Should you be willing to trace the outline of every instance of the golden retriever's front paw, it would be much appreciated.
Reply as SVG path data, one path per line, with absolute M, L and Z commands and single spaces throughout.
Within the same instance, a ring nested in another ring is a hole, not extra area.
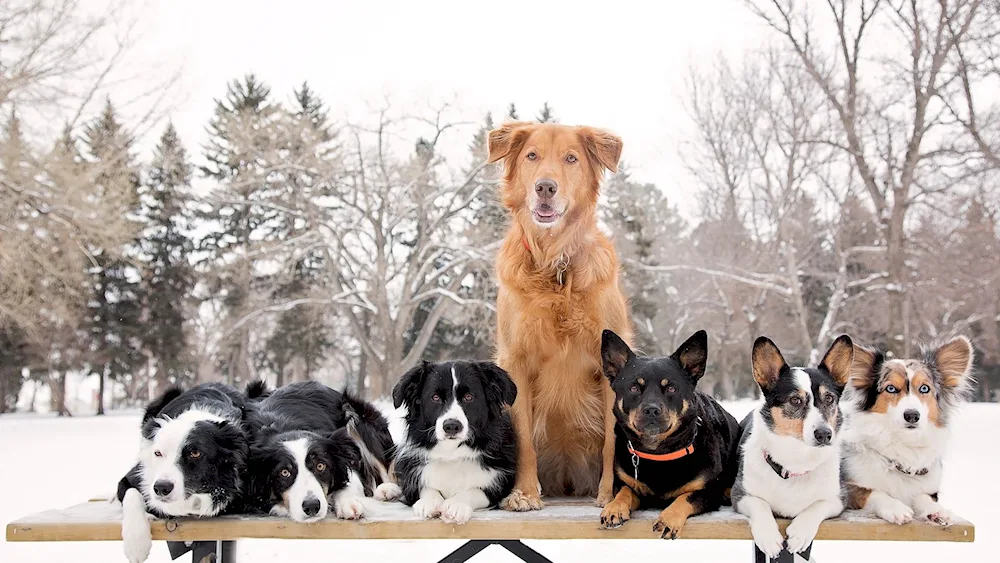
M 526 494 L 519 489 L 514 489 L 511 494 L 500 502 L 500 507 L 505 510 L 517 512 L 525 512 L 533 510 L 539 510 L 545 506 L 541 500 L 539 495 Z
M 614 495 L 611 493 L 599 493 L 595 501 L 595 506 L 600 507 L 605 507 L 614 500 Z

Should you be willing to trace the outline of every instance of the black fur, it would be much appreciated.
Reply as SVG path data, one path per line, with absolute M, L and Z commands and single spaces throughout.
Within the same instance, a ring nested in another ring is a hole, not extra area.
M 396 450 L 389 429 L 389 422 L 375 406 L 368 402 L 353 396 L 345 390 L 342 394 L 342 411 L 344 416 L 343 425 L 361 448 L 363 455 L 366 450 L 369 456 L 362 455 L 362 462 L 360 466 L 360 475 L 366 496 L 371 496 L 378 485 L 382 484 L 388 476 L 388 470 L 395 456 Z
M 669 506 L 676 498 L 672 493 L 697 480 L 704 481 L 704 486 L 687 497 L 697 514 L 715 510 L 725 501 L 726 492 L 734 483 L 739 435 L 739 426 L 734 418 L 710 396 L 695 389 L 697 382 L 704 375 L 707 356 L 707 333 L 699 330 L 670 357 L 640 357 L 635 355 L 625 342 L 612 331 L 606 329 L 602 336 L 602 360 L 605 373 L 615 394 L 614 413 L 618 422 L 615 428 L 615 495 L 628 486 L 627 480 L 638 481 L 642 486 L 631 488 L 639 499 L 641 508 Z M 693 453 L 671 461 L 640 460 L 636 469 L 629 448 L 630 441 L 634 449 L 648 454 L 667 454 L 694 444 Z M 604 526 L 617 526 L 623 522 L 602 516 Z M 673 537 L 677 531 L 663 530 L 663 537 Z
M 216 506 L 224 506 L 223 513 L 233 511 L 242 488 L 242 478 L 249 450 L 247 437 L 241 425 L 247 409 L 244 396 L 231 386 L 219 383 L 205 383 L 186 391 L 176 387 L 170 388 L 147 406 L 140 426 L 143 439 L 153 440 L 160 427 L 160 419 L 173 419 L 196 407 L 212 411 L 226 419 L 218 422 L 204 421 L 196 423 L 188 436 L 184 451 L 195 450 L 202 454 L 196 460 L 185 457 L 179 465 L 183 473 L 185 489 L 188 493 L 209 494 Z M 142 463 L 135 465 L 119 482 L 117 496 L 120 502 L 129 488 L 136 488 L 143 494 L 150 512 L 159 517 L 166 517 L 149 505 L 149 495 L 142 485 Z
M 470 435 L 464 444 L 478 454 L 478 460 L 483 470 L 497 470 L 498 476 L 484 492 L 493 506 L 508 495 L 513 488 L 517 457 L 517 450 L 512 421 L 508 408 L 516 400 L 517 388 L 507 373 L 491 362 L 456 361 L 436 364 L 425 361 L 403 375 L 392 392 L 396 408 L 405 404 L 407 408 L 407 442 L 396 459 L 395 470 L 405 503 L 412 506 L 420 498 L 421 478 L 425 465 L 427 453 L 437 445 L 435 426 L 439 416 L 449 408 L 455 396 L 452 368 L 459 381 L 457 389 L 463 410 L 468 420 Z M 463 402 L 467 394 L 472 401 Z

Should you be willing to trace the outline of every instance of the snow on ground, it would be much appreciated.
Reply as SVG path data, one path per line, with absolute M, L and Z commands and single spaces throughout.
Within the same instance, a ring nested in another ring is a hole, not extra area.
M 138 413 L 116 413 L 103 417 L 78 417 L 63 419 L 34 415 L 0 415 L 0 524 L 30 513 L 85 502 L 91 495 L 113 491 L 121 475 L 130 467 L 138 442 Z M 913 563 L 939 563 L 943 561 L 996 561 L 1000 548 L 1000 486 L 1000 449 L 996 433 L 1000 425 L 1000 404 L 975 404 L 966 406 L 956 421 L 951 451 L 947 459 L 941 500 L 948 508 L 977 524 L 977 541 L 972 544 L 869 542 L 818 542 L 814 550 L 818 561 L 891 559 Z M 464 542 L 460 541 L 342 541 L 243 540 L 237 545 L 241 563 L 282 561 L 319 555 L 322 560 L 381 561 L 396 559 L 410 563 L 434 563 Z M 555 562 L 614 560 L 627 553 L 632 561 L 690 556 L 696 561 L 747 561 L 753 551 L 749 541 L 650 541 L 530 541 L 526 542 Z M 119 542 L 39 543 L 5 543 L 0 543 L 0 563 L 72 561 L 86 563 L 124 561 Z M 492 546 L 474 559 L 475 563 L 496 563 L 517 561 L 500 548 Z M 149 561 L 154 563 L 170 561 L 165 544 L 157 541 Z M 743 402 L 725 405 L 738 419 L 748 412 L 753 403 Z

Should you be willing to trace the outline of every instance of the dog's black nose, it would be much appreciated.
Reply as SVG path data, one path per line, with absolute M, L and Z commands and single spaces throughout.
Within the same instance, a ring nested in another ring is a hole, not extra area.
M 302 502 L 302 509 L 305 514 L 310 517 L 315 516 L 319 513 L 321 505 L 320 500 L 315 498 L 311 498 L 306 500 Z
M 817 444 L 822 445 L 827 445 L 831 443 L 832 439 L 832 430 L 827 427 L 817 428 L 814 432 L 814 436 Z
M 651 405 L 646 406 L 642 407 L 642 411 L 643 415 L 653 417 L 659 417 L 661 414 L 661 409 L 659 406 Z
M 905 421 L 910 424 L 916 424 L 920 419 L 920 414 L 918 410 L 913 409 L 909 409 L 903 412 L 903 416 Z
M 174 490 L 174 485 L 171 481 L 159 480 L 154 483 L 153 488 L 155 494 L 159 496 L 164 497 L 168 495 Z
M 463 428 L 462 424 L 459 420 L 455 419 L 448 419 L 443 422 L 442 428 L 447 436 L 453 436 L 461 432 Z
M 555 195 L 558 188 L 557 184 L 554 180 L 546 178 L 536 180 L 535 187 L 536 194 L 543 198 L 549 198 Z

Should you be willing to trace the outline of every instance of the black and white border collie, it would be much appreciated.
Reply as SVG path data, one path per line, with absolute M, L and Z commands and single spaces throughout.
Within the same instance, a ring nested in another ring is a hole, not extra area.
M 241 426 L 246 410 L 245 396 L 233 387 L 218 383 L 206 383 L 185 391 L 172 387 L 147 407 L 141 425 L 142 438 L 137 464 L 119 483 L 117 497 L 123 507 L 122 534 L 126 558 L 134 563 L 145 561 L 152 545 L 148 517 L 210 517 L 220 514 L 233 504 L 241 490 L 241 475 L 245 467 L 248 451 L 248 440 Z
M 401 493 L 403 502 L 413 508 L 416 515 L 425 518 L 439 518 L 447 523 L 463 524 L 471 518 L 473 511 L 494 506 L 512 491 L 517 460 L 517 451 L 512 421 L 508 409 L 516 399 L 516 386 L 506 372 L 491 362 L 454 361 L 443 363 L 424 362 L 403 375 L 392 393 L 395 407 L 406 406 L 406 438 L 396 458 L 394 469 L 400 488 L 387 493 L 384 486 L 375 497 L 390 501 L 395 493 Z
M 732 491 L 734 509 L 749 517 L 752 535 L 758 548 L 770 558 L 776 557 L 785 546 L 790 553 L 800 553 L 810 546 L 822 521 L 840 514 L 844 507 L 844 491 L 841 476 L 840 431 L 844 418 L 837 404 L 850 377 L 854 355 L 853 343 L 848 335 L 836 339 L 817 368 L 789 367 L 775 344 L 765 337 L 757 338 L 752 351 L 752 373 L 764 396 L 764 404 L 744 418 L 737 478 Z M 793 519 L 786 530 L 787 540 L 780 533 L 774 516 Z
M 968 339 L 960 336 L 942 345 L 925 349 L 920 359 L 886 359 L 877 349 L 855 347 L 855 368 L 843 407 L 849 414 L 844 436 L 849 507 L 868 511 L 887 521 L 901 525 L 913 519 L 947 527 L 954 521 L 953 515 L 939 504 L 938 495 L 943 471 L 942 462 L 949 434 L 948 425 L 956 407 L 967 398 L 972 382 L 973 347 Z
M 251 442 L 244 503 L 246 512 L 286 516 L 298 522 L 313 522 L 327 517 L 331 504 L 336 517 L 344 519 L 359 519 L 366 513 L 363 501 L 365 494 L 361 476 L 362 451 L 345 426 L 342 394 L 320 383 L 308 381 L 291 384 L 269 393 L 256 404 L 247 421 Z

